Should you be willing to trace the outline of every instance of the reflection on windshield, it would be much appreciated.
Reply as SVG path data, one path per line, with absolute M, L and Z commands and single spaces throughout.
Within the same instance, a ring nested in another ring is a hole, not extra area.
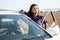
M 14 21 L 12 19 L 8 18 L 4 18 L 0 20 L 3 22 L 5 22 Z
M 23 21 L 24 20 L 19 19 L 18 22 L 19 26 L 21 30 L 21 33 L 24 34 L 28 34 L 29 27 L 28 24 Z

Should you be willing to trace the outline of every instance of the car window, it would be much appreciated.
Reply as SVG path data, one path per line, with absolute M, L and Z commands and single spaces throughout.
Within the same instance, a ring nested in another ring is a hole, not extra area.
M 45 19 L 48 23 L 48 27 L 46 28 L 49 28 L 54 21 L 53 20 L 52 16 L 50 12 L 45 13 L 46 15 Z
M 56 24 L 56 15 L 55 17 L 54 12 L 52 13 L 53 12 L 48 12 L 44 14 L 47 14 L 43 17 L 45 18 L 44 21 L 45 19 L 48 23 L 48 25 L 47 29 L 51 27 L 54 27 L 52 26 Z
M 24 38 L 29 38 L 40 37 L 44 38 L 45 37 L 51 37 L 48 33 L 37 25 L 37 23 L 35 23 L 31 20 L 22 15 L 0 15 L 0 34 L 4 35 L 7 34 L 7 35 L 10 34 L 19 36 L 20 35 L 21 36 L 22 34 Z M 2 29 L 5 28 L 5 30 Z M 2 31 L 1 32 L 1 30 L 2 30 Z M 6 34 L 3 34 L 4 33 Z

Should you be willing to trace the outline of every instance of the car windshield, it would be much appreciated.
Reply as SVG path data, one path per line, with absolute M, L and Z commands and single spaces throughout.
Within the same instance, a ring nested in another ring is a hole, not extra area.
M 35 23 L 24 16 L 22 15 L 0 15 L 0 37 L 2 35 L 6 35 L 7 33 L 7 35 L 11 34 L 16 35 L 16 34 L 21 35 L 23 35 L 23 38 L 29 38 L 38 37 L 42 37 L 42 38 L 46 36 L 46 37 L 49 36 L 47 37 L 51 36 L 41 28 Z

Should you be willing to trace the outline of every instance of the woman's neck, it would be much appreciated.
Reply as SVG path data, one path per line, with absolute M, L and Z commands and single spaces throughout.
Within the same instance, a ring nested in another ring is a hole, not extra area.
M 34 14 L 34 18 L 35 17 L 39 14 Z

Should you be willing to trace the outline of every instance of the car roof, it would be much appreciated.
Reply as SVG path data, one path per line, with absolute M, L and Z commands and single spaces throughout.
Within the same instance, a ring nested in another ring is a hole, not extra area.
M 5 10 L 4 10 L 0 10 L 0 15 L 20 15 L 22 14 L 15 11 Z

